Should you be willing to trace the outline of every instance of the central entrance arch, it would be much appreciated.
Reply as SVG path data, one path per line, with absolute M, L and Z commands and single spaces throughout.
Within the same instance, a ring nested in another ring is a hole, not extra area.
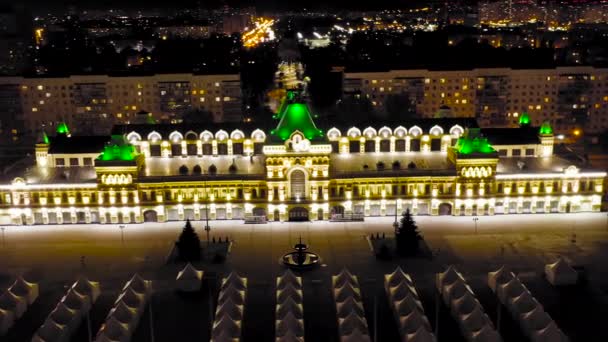
M 438 208 L 438 214 L 441 215 L 451 215 L 452 213 L 452 205 L 448 203 L 441 203 Z
M 296 207 L 289 210 L 289 221 L 309 221 L 309 212 L 306 208 L 300 207 Z

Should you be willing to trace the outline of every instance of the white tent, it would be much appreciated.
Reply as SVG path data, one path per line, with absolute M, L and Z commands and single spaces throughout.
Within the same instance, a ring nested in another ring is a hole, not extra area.
M 464 314 L 468 314 L 474 311 L 480 304 L 473 294 L 469 292 L 465 292 L 465 294 L 459 298 L 452 300 L 450 307 L 453 316 L 463 315 Z
M 100 283 L 88 280 L 86 277 L 82 276 L 72 285 L 72 289 L 76 291 L 81 294 L 89 296 L 91 303 L 95 303 L 101 292 Z
M 63 298 L 62 296 L 61 302 L 71 309 L 76 310 L 80 312 L 88 312 L 91 306 L 90 301 L 90 297 L 86 295 L 82 294 L 78 292 L 71 287 Z
M 217 308 L 216 313 L 216 317 L 220 317 L 226 315 L 235 321 L 241 321 L 243 318 L 243 306 L 236 305 L 232 300 L 228 299 L 220 304 Z
M 31 341 L 34 342 L 49 342 L 53 341 L 62 342 L 69 342 L 69 336 L 66 327 L 53 321 L 52 319 L 47 319 L 34 335 Z
M 123 302 L 129 307 L 134 308 L 141 309 L 146 305 L 145 296 L 142 294 L 136 293 L 133 289 L 128 288 L 120 294 L 114 304 L 116 306 L 118 303 Z
M 99 331 L 95 339 L 95 342 L 106 342 L 115 341 L 126 342 L 130 340 L 131 332 L 128 325 L 120 322 L 113 317 L 109 317 L 102 326 Z
M 294 288 L 301 289 L 302 285 L 302 281 L 301 277 L 296 277 L 292 271 L 288 269 L 284 274 L 279 277 L 277 277 L 276 285 L 277 289 L 283 289 L 287 284 L 291 284 Z
M 348 297 L 354 297 L 355 300 L 360 301 L 361 299 L 361 294 L 359 289 L 358 286 L 356 287 L 351 283 L 350 282 L 346 282 L 343 286 L 338 288 L 334 288 L 334 296 L 335 300 L 337 303 L 345 301 Z
M 301 319 L 303 318 L 303 307 L 301 303 L 296 303 L 293 298 L 289 298 L 281 303 L 277 303 L 275 312 L 276 314 L 276 319 L 279 320 L 285 317 L 288 313 L 292 313 L 296 318 Z
M 499 333 L 490 326 L 486 325 L 480 330 L 475 332 L 469 337 L 471 342 L 500 342 L 503 340 L 502 339 Z
M 408 315 L 413 311 L 419 311 L 422 313 L 424 312 L 422 304 L 417 297 L 410 293 L 401 300 L 399 301 L 394 301 L 390 302 L 394 312 L 398 316 L 404 316 Z
M 398 328 L 402 336 L 404 336 L 416 332 L 421 326 L 425 329 L 430 331 L 431 327 L 427 317 L 419 311 L 415 310 L 406 316 L 400 316 L 398 319 Z
M 279 337 L 283 336 L 290 332 L 297 336 L 304 336 L 304 327 L 302 319 L 298 319 L 290 312 L 281 320 L 276 320 L 276 336 Z
M 568 341 L 568 339 L 553 321 L 547 325 L 544 329 L 533 332 L 531 339 L 534 342 L 564 342 Z
M 370 336 L 368 334 L 364 333 L 358 329 L 354 329 L 351 334 L 347 335 L 341 337 L 340 341 L 343 342 L 371 342 Z
M 481 306 L 476 306 L 474 310 L 467 314 L 463 314 L 458 316 L 459 322 L 460 327 L 465 336 L 469 337 L 473 335 L 473 333 L 478 331 L 486 327 L 494 328 L 490 320 L 484 312 Z
M 444 286 L 442 293 L 443 300 L 446 305 L 450 306 L 452 301 L 461 297 L 468 293 L 472 294 L 472 290 L 470 288 L 462 278 L 459 279 L 448 285 Z
M 344 268 L 338 275 L 332 276 L 332 286 L 335 288 L 343 287 L 347 282 L 352 284 L 353 286 L 358 287 L 358 281 L 357 277 L 351 274 L 348 270 L 349 269 Z
M 6 310 L 8 311 L 12 311 L 15 317 L 15 319 L 19 319 L 24 314 L 27 309 L 27 299 L 23 297 L 17 296 L 10 291 L 8 289 L 0 298 L 0 309 Z
M 450 265 L 444 272 L 438 273 L 436 275 L 436 286 L 439 292 L 442 293 L 445 286 L 451 284 L 461 278 L 460 274 L 458 273 L 453 265 Z
M 367 323 L 364 317 L 358 316 L 354 311 L 344 318 L 339 318 L 339 332 L 341 336 L 349 335 L 356 329 L 357 329 L 364 333 L 368 333 Z
M 178 290 L 185 292 L 195 292 L 200 290 L 203 275 L 203 271 L 198 270 L 189 263 L 178 273 L 176 280 L 176 286 Z
M 360 316 L 364 316 L 364 309 L 362 303 L 358 301 L 353 297 L 349 297 L 342 302 L 336 304 L 337 314 L 338 318 L 343 318 L 350 314 L 353 311 Z
M 414 287 L 410 284 L 404 281 L 396 286 L 389 288 L 388 296 L 390 300 L 394 302 L 402 300 L 408 296 L 411 295 L 417 298 L 418 296 L 417 292 Z
M 555 263 L 545 265 L 545 274 L 548 280 L 551 284 L 556 286 L 567 285 L 575 285 L 578 279 L 578 275 L 577 271 L 568 264 L 565 260 L 560 257 Z
M 304 338 L 302 337 L 296 336 L 293 332 L 289 331 L 285 334 L 286 335 L 280 337 L 276 337 L 275 342 L 304 342 Z
M 51 313 L 47 319 L 52 321 L 64 327 L 66 337 L 67 336 L 71 336 L 72 333 L 77 329 L 79 324 L 82 317 L 80 313 L 67 307 L 62 303 L 60 302 L 56 307 Z
M 135 292 L 146 295 L 147 297 L 151 292 L 152 286 L 152 282 L 148 280 L 144 280 L 142 277 L 137 274 L 135 274 L 125 285 L 123 288 L 123 291 L 129 288 L 133 289 Z
M 518 278 L 513 278 L 508 282 L 497 286 L 497 290 L 496 292 L 501 303 L 507 305 L 509 298 L 519 297 L 527 289 L 523 285 Z
M 399 267 L 397 267 L 392 273 L 384 275 L 384 279 L 385 289 L 389 289 L 398 285 L 403 282 L 406 282 L 411 285 L 413 284 L 411 277 L 407 274 Z
M 118 321 L 124 324 L 128 325 L 128 330 L 132 332 L 135 328 L 138 322 L 140 314 L 137 308 L 128 307 L 125 303 L 121 301 L 113 308 L 109 311 L 109 316 L 114 318 Z
M 29 305 L 30 305 L 38 298 L 39 292 L 39 285 L 36 283 L 32 283 L 25 281 L 23 277 L 19 276 L 9 289 L 13 293 L 18 296 L 26 298 Z
M 222 289 L 220 293 L 218 303 L 221 303 L 229 299 L 232 300 L 235 304 L 240 305 L 244 305 L 245 303 L 245 291 L 236 289 L 235 287 L 229 286 L 229 287 Z
M 516 276 L 509 270 L 508 270 L 506 266 L 502 266 L 496 271 L 488 273 L 488 285 L 495 293 L 498 286 L 504 284 L 508 282 Z
M 2 336 L 7 333 L 9 329 L 13 326 L 15 319 L 15 317 L 12 311 L 11 311 L 0 309 L 0 336 Z
M 303 299 L 303 297 L 302 290 L 295 288 L 292 284 L 288 284 L 281 290 L 277 290 L 276 295 L 277 299 L 277 303 L 281 303 L 288 299 L 289 298 L 293 298 L 293 300 L 297 303 L 301 303 Z
M 551 317 L 545 312 L 541 306 L 537 306 L 535 309 L 527 313 L 520 315 L 520 324 L 523 330 L 528 336 L 532 336 L 534 332 L 545 329 L 552 321 Z
M 405 341 L 410 342 L 436 342 L 436 339 L 434 335 L 428 330 L 424 327 L 420 326 L 415 332 L 409 334 L 405 336 Z
M 247 286 L 247 279 L 243 277 L 241 277 L 235 272 L 231 272 L 228 276 L 228 277 L 223 278 L 222 283 L 221 289 L 223 289 L 231 286 L 240 290 L 245 290 Z
M 213 325 L 212 332 L 212 337 L 215 338 L 223 335 L 226 337 L 239 338 L 241 333 L 241 323 L 233 320 L 228 316 L 222 316 L 220 319 L 215 321 Z
M 239 338 L 235 338 L 231 337 L 229 332 L 224 332 L 218 336 L 214 337 L 211 338 L 211 342 L 239 342 L 240 340 Z
M 513 316 L 518 317 L 523 314 L 530 312 L 540 305 L 537 301 L 531 294 L 530 292 L 526 290 L 520 295 L 516 297 L 509 298 L 506 306 Z

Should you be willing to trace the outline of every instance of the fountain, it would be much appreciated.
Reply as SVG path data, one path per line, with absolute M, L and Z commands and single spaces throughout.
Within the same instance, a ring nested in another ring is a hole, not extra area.
M 293 246 L 294 251 L 288 253 L 282 256 L 282 260 L 283 264 L 290 268 L 299 269 L 311 268 L 319 263 L 320 257 L 316 254 L 312 252 L 308 251 L 308 245 L 302 242 L 301 236 L 298 243 Z

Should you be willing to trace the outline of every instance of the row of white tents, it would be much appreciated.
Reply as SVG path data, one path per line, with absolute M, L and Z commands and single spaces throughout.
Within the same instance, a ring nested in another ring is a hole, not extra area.
M 113 307 L 108 314 L 95 339 L 96 342 L 127 342 L 131 340 L 132 335 L 137 327 L 152 293 L 152 281 L 143 279 L 139 275 L 135 274 L 124 286 Z
M 203 271 L 197 269 L 193 267 L 192 263 L 188 263 L 178 274 L 176 280 L 176 286 L 177 290 L 184 292 L 195 292 L 200 290 L 202 282 Z
M 276 342 L 304 342 L 303 302 L 302 278 L 296 276 L 288 269 L 282 276 L 277 277 L 276 281 L 275 336 Z
M 515 274 L 504 266 L 496 271 L 488 273 L 488 285 L 497 295 L 500 301 L 507 309 L 513 318 L 518 321 L 521 328 L 525 335 L 533 342 L 563 342 L 568 341 L 567 336 L 561 331 L 553 320 L 545 311 L 542 305 L 537 301 L 526 287 Z
M 338 326 L 338 330 L 341 342 L 371 342 L 368 325 L 365 316 L 360 288 L 358 278 L 350 273 L 347 269 L 343 269 L 339 274 L 332 276 L 332 291 L 336 307 Z
M 421 301 L 410 276 L 404 272 L 399 266 L 395 271 L 389 274 L 384 274 L 384 286 L 389 302 L 390 307 L 396 320 L 400 336 L 402 342 L 435 342 L 436 339 L 432 332 L 430 323 L 424 312 Z
M 436 274 L 436 286 L 445 304 L 450 310 L 452 317 L 458 322 L 461 332 L 468 342 L 498 342 L 503 340 L 494 327 L 493 323 L 485 312 L 482 306 L 469 286 L 462 275 L 452 266 L 450 266 L 443 272 Z
M 92 306 L 96 301 L 100 294 L 100 286 L 98 282 L 89 281 L 86 277 L 80 277 L 69 289 L 32 338 L 32 342 L 69 342 L 72 336 L 78 329 L 82 321 L 87 317 Z
M 223 277 L 211 333 L 211 342 L 240 341 L 247 287 L 247 278 L 241 277 L 235 272 L 231 272 L 227 277 Z
M 15 281 L 0 297 L 0 337 L 7 333 L 10 328 L 14 325 L 15 321 L 23 316 L 29 306 L 38 298 L 39 292 L 39 285 L 36 283 L 32 283 L 25 281 L 23 277 L 19 276 Z

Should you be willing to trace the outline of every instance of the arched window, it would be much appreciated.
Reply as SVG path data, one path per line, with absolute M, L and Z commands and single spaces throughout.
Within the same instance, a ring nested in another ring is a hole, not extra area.
M 296 198 L 305 198 L 305 175 L 303 171 L 299 170 L 294 170 L 291 174 L 290 178 L 291 186 L 291 197 Z

